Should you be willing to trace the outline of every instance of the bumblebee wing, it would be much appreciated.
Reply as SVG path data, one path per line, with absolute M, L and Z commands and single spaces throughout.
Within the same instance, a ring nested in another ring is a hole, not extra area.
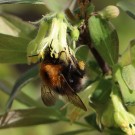
M 66 96 L 68 100 L 69 101 L 76 106 L 84 110 L 85 111 L 87 111 L 87 108 L 86 107 L 80 98 L 74 91 L 70 86 L 66 80 L 63 74 L 60 75 L 62 79 L 63 79 L 65 83 L 63 84 L 66 84 L 62 87 L 64 87 L 63 90 L 64 88 L 64 93 Z
M 41 95 L 42 101 L 43 101 L 45 105 L 50 106 L 54 105 L 56 101 L 57 97 L 57 94 L 49 87 L 43 83 L 42 82 L 41 89 Z

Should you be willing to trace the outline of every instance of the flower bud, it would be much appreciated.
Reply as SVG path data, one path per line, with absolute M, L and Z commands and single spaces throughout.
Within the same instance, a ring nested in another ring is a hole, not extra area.
M 105 7 L 105 8 L 97 13 L 104 19 L 111 19 L 115 18 L 119 15 L 119 11 L 118 7 L 112 5 Z
M 71 38 L 75 41 L 77 41 L 79 37 L 79 29 L 78 31 L 77 27 L 74 27 L 72 31 L 71 32 Z

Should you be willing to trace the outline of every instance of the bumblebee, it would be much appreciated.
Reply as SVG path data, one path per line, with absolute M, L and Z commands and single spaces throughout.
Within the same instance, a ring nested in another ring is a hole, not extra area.
M 82 83 L 81 82 L 83 78 L 84 74 L 84 63 L 81 61 L 79 62 L 71 55 L 72 62 L 71 60 L 68 60 L 66 63 L 61 57 L 64 52 L 61 52 L 60 56 L 57 59 L 51 56 L 50 57 L 50 53 L 46 53 L 46 54 L 44 57 L 46 58 L 41 60 L 40 72 L 41 80 L 42 78 L 41 91 L 41 97 L 45 105 L 49 106 L 54 105 L 57 99 L 58 95 L 64 96 L 67 100 L 76 106 L 86 111 L 87 110 L 84 104 L 80 98 L 76 93 L 80 91 L 82 87 Z

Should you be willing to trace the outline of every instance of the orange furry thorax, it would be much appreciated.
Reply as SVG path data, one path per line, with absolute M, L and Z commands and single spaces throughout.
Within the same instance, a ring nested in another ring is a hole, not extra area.
M 59 87 L 61 84 L 61 80 L 60 76 L 59 76 L 62 69 L 62 66 L 57 64 L 58 65 L 50 64 L 41 64 L 41 68 L 40 73 L 42 78 L 45 82 L 46 83 L 52 88 L 55 87 Z

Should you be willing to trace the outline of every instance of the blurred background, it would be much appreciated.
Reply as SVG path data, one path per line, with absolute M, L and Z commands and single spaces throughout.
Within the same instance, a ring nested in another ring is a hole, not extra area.
M 55 135 L 66 131 L 73 130 L 80 128 L 79 126 L 72 125 L 71 123 L 67 123 L 61 122 L 57 124 L 44 125 L 40 125 L 31 127 L 16 128 L 4 129 L 0 130 L 0 135 L 4 135 L 8 134 L 13 135 Z M 28 21 L 35 21 L 41 18 L 44 14 L 48 13 L 48 11 L 46 7 L 42 5 L 19 4 L 8 4 L 2 5 L 1 3 L 0 8 L 0 13 L 5 12 L 16 15 L 22 18 L 23 20 Z M 116 29 L 118 33 L 120 43 L 120 47 L 119 48 L 121 53 L 125 50 L 131 40 L 135 38 L 135 21 L 129 17 L 126 13 L 120 10 L 120 15 L 116 19 L 112 20 L 112 22 Z M 30 68 L 28 65 L 22 64 L 13 65 L 11 64 L 0 64 L 0 82 L 1 82 L 10 88 L 15 83 L 16 79 L 20 77 L 26 70 Z M 39 81 L 38 79 L 33 82 L 30 83 L 24 87 L 23 87 L 22 91 L 28 95 L 35 99 L 40 98 L 40 79 Z M 96 7 L 96 11 L 100 10 L 106 6 L 111 5 L 115 5 L 119 1 L 115 0 L 110 0 L 108 1 L 104 0 L 94 0 L 92 1 Z M 8 99 L 8 96 L 0 90 L 0 114 L 4 113 L 6 103 Z M 19 109 L 22 108 L 28 108 L 16 101 L 14 101 L 13 108 Z M 93 132 L 84 134 L 84 132 L 83 135 L 97 135 L 102 133 Z M 1 25 L 1 19 L 0 21 L 0 27 Z

